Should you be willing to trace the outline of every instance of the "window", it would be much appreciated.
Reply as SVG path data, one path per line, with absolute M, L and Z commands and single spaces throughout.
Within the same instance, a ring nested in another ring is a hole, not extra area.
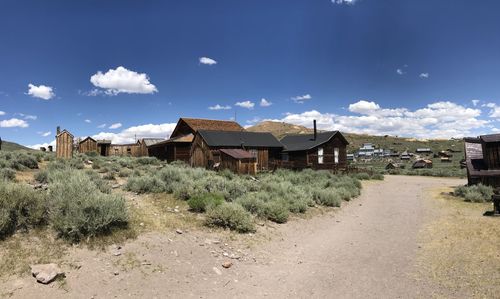
M 339 163 L 339 148 L 334 148 L 334 163 L 337 164 Z
M 258 150 L 254 149 L 250 149 L 249 151 L 251 155 L 255 158 L 257 163 L 259 163 L 258 158 Z
M 323 164 L 323 148 L 321 147 L 319 148 L 318 149 L 318 164 Z
M 285 161 L 289 161 L 289 154 L 287 153 L 282 153 L 282 160 Z

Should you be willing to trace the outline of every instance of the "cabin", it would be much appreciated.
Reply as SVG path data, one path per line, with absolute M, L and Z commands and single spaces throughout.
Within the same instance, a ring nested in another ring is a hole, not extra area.
M 53 147 L 54 146 L 50 145 L 47 147 L 49 152 L 53 152 Z
M 411 159 L 411 155 L 406 151 L 402 152 L 404 153 L 401 153 L 400 159 L 403 160 L 409 160 Z
M 280 140 L 284 147 L 282 158 L 282 167 L 285 167 L 298 170 L 308 168 L 319 170 L 320 169 L 331 170 L 335 171 L 347 168 L 347 155 L 346 148 L 349 143 L 343 135 L 338 131 L 320 132 L 319 134 L 315 129 L 313 134 L 289 135 Z
M 79 142 L 78 147 L 78 152 L 81 153 L 88 153 L 93 152 L 97 153 L 98 148 L 97 145 L 97 141 L 90 137 L 86 137 L 86 138 Z
M 73 152 L 74 136 L 66 130 L 60 131 L 60 127 L 57 127 L 56 142 L 56 158 L 71 159 L 73 156 Z
M 412 166 L 413 169 L 419 169 L 428 168 L 432 168 L 433 166 L 433 162 L 430 160 L 425 159 L 421 159 L 416 161 L 415 161 Z
M 464 138 L 465 161 L 467 170 L 468 184 L 471 185 L 480 183 L 491 186 L 495 188 L 500 187 L 500 134 L 492 134 L 490 135 L 483 135 L 476 138 Z
M 279 160 L 283 146 L 271 133 L 239 131 L 222 131 L 198 130 L 192 143 L 190 155 L 190 165 L 194 167 L 201 167 L 211 169 L 221 164 L 221 149 L 240 149 L 245 151 L 252 155 L 256 160 L 256 171 L 262 171 L 270 169 L 270 166 L 275 164 L 275 160 Z
M 141 155 L 142 156 L 150 156 L 150 148 L 151 146 L 161 142 L 165 141 L 165 139 L 157 138 L 143 138 L 139 140 Z
M 46 148 L 44 147 L 40 147 L 39 150 L 43 152 L 47 151 L 46 150 Z
M 142 156 L 142 149 L 141 144 L 138 140 L 136 143 L 124 144 L 111 144 L 110 147 L 109 155 L 112 156 L 127 156 L 138 157 Z
M 417 148 L 416 151 L 417 154 L 431 154 L 433 153 L 431 149 L 429 148 Z
M 150 155 L 169 162 L 180 160 L 190 164 L 192 146 L 196 133 L 200 130 L 225 131 L 230 131 L 234 132 L 245 131 L 239 124 L 233 121 L 218 120 L 187 118 L 180 118 L 169 139 L 149 146 Z
M 391 162 L 387 164 L 385 168 L 387 170 L 400 169 L 404 169 L 405 167 L 403 166 L 406 166 L 398 163 Z
M 102 156 L 108 156 L 110 155 L 111 141 L 112 140 L 97 140 L 98 154 Z
M 255 175 L 257 172 L 257 159 L 251 152 L 241 149 L 220 149 L 220 162 L 219 169 L 222 170 L 227 169 L 233 172 L 238 174 L 242 174 Z
M 452 159 L 448 157 L 441 157 L 440 160 L 442 163 L 451 163 L 452 161 Z

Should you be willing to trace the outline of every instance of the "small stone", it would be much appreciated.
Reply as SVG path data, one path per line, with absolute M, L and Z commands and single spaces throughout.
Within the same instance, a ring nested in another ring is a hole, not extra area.
M 223 263 L 222 266 L 223 267 L 227 269 L 231 267 L 233 264 L 232 262 L 228 261 L 227 261 Z
M 179 229 L 176 229 L 176 233 L 179 234 L 183 234 L 183 231 Z
M 112 189 L 116 189 L 121 187 L 121 185 L 119 184 L 114 184 L 113 186 L 112 184 Z
M 32 265 L 31 268 L 32 275 L 36 278 L 37 281 L 43 284 L 48 284 L 54 280 L 59 276 L 64 276 L 64 272 L 55 264 L 53 263 L 49 263 L 51 264 L 44 264 Z
M 177 209 L 174 209 L 175 214 L 176 213 L 179 213 L 180 212 L 179 209 L 175 208 Z
M 115 256 L 120 256 L 121 254 L 121 252 L 119 251 L 114 251 L 112 254 Z
M 213 271 L 218 275 L 222 275 L 222 273 L 217 267 L 213 267 Z
M 143 224 L 142 222 L 138 225 L 143 226 L 144 226 L 144 222 Z
M 119 274 L 119 272 L 118 271 L 114 271 L 113 275 L 114 274 L 116 276 L 120 275 Z
M 227 252 L 223 252 L 223 256 L 228 257 L 229 255 Z

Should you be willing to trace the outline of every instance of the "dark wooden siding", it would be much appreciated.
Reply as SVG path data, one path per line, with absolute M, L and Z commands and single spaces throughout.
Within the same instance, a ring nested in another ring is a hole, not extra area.
M 347 167 L 347 156 L 346 145 L 339 137 L 334 137 L 329 141 L 321 145 L 306 151 L 302 151 L 292 152 L 289 153 L 289 161 L 293 163 L 293 168 L 300 169 L 306 168 L 319 169 L 334 170 L 339 169 L 343 169 Z M 318 163 L 318 148 L 323 148 L 323 163 L 321 164 Z M 334 148 L 338 148 L 339 152 L 338 163 L 334 163 Z
M 500 142 L 492 142 L 490 143 L 483 143 L 482 148 L 483 146 L 483 158 L 486 165 L 488 169 L 500 169 Z
M 78 149 L 80 153 L 97 152 L 97 143 L 95 140 L 88 138 L 87 139 L 79 143 L 79 149 Z
M 73 154 L 73 143 L 74 141 L 72 135 L 65 131 L 61 132 L 56 138 L 56 157 L 59 158 L 63 158 L 68 159 L 72 158 Z

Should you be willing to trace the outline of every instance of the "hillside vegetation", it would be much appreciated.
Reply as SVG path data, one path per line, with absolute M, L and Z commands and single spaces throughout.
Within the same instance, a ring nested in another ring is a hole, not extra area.
M 32 151 L 32 149 L 16 143 L 3 140 L 2 141 L 2 145 L 1 150 L 4 151 L 8 151 L 25 150 Z

